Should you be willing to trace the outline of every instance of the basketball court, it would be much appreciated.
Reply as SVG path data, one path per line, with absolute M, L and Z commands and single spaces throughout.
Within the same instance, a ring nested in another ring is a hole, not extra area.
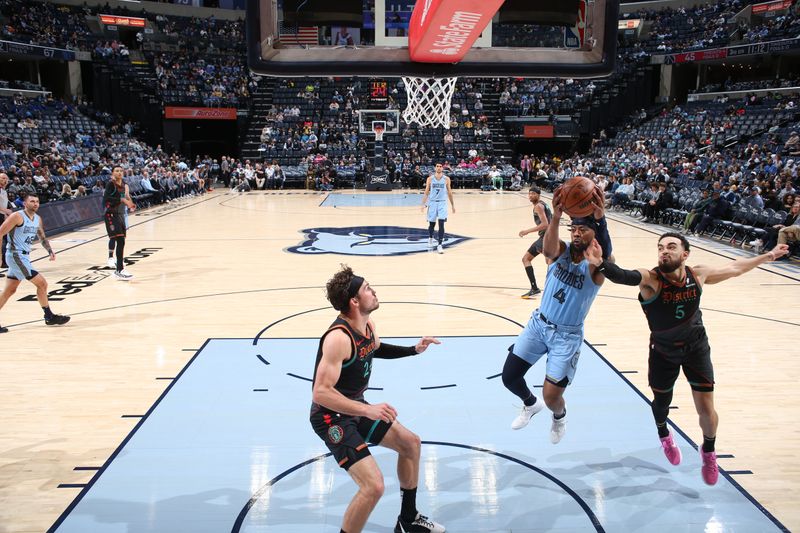
M 569 413 L 566 435 L 557 446 L 549 442 L 546 410 L 519 432 L 509 428 L 520 407 L 499 378 L 508 348 L 539 302 L 519 298 L 528 285 L 520 259 L 532 241 L 516 235 L 533 224 L 526 193 L 457 191 L 442 254 L 429 251 L 420 190 L 368 193 L 354 190 L 323 194 L 305 191 L 233 193 L 221 191 L 134 213 L 126 243 L 131 282 L 115 281 L 106 265 L 107 238 L 101 224 L 52 239 L 58 260 L 52 264 L 38 247 L 30 258 L 49 281 L 53 311 L 73 317 L 66 327 L 46 328 L 29 284 L 24 285 L 0 316 L 10 332 L 2 336 L 0 442 L 0 532 L 336 532 L 355 486 L 335 464 L 308 422 L 317 340 L 335 317 L 322 289 L 344 262 L 369 281 L 382 305 L 372 316 L 382 338 L 405 345 L 426 334 L 443 340 L 420 357 L 377 363 L 366 399 L 395 405 L 400 421 L 423 438 L 418 506 L 453 532 L 571 532 L 786 531 L 800 527 L 795 495 L 800 491 L 797 457 L 800 439 L 790 426 L 800 406 L 796 395 L 799 267 L 777 262 L 705 291 L 702 304 L 715 362 L 720 480 L 714 488 L 703 485 L 696 446 L 700 433 L 688 385 L 680 378 L 670 416 L 684 460 L 673 468 L 662 455 L 650 412 L 646 372 L 648 330 L 633 288 L 606 283 L 588 316 L 576 380 L 566 393 Z M 398 135 L 400 120 L 446 129 L 455 77 L 598 77 L 613 71 L 618 7 L 614 0 L 565 1 L 542 18 L 547 3 L 475 0 L 427 0 L 407 9 L 394 0 L 369 0 L 373 36 L 366 47 L 340 37 L 328 47 L 302 46 L 280 37 L 279 27 L 320 23 L 368 27 L 362 1 L 337 3 L 338 13 L 353 8 L 353 17 L 330 18 L 329 2 L 248 2 L 248 65 L 267 76 L 328 76 L 403 77 L 409 106 L 402 112 L 377 105 L 359 113 L 359 134 L 375 137 L 375 171 L 367 180 L 368 190 L 392 189 L 382 165 L 383 135 Z M 617 263 L 631 269 L 655 264 L 658 226 L 643 226 L 623 213 L 608 213 Z M 364 531 L 392 532 L 400 502 L 393 452 L 373 447 L 388 487 Z M 553 24 L 564 29 L 555 47 L 492 46 L 492 32 L 522 24 Z M 720 264 L 750 252 L 694 238 L 689 264 Z M 371 107 L 386 98 L 387 81 L 373 78 Z M 542 362 L 527 375 L 531 386 L 542 383 Z M 540 257 L 533 264 L 541 285 L 546 268 Z
M 498 379 L 507 349 L 538 302 L 518 298 L 527 286 L 520 259 L 530 242 L 515 235 L 532 220 L 526 194 L 456 191 L 444 254 L 427 252 L 417 191 L 401 193 L 219 193 L 137 213 L 129 233 L 133 282 L 114 281 L 104 267 L 106 240 L 102 225 L 54 238 L 58 260 L 49 264 L 39 248 L 32 258 L 54 288 L 70 288 L 53 299 L 53 309 L 73 316 L 66 328 L 46 328 L 27 285 L 4 310 L 3 384 L 2 525 L 9 531 L 338 531 L 340 517 L 355 489 L 309 426 L 310 384 L 318 337 L 335 316 L 322 292 L 326 281 L 343 261 L 370 280 L 382 304 L 373 316 L 382 338 L 405 345 L 422 335 L 437 335 L 443 342 L 419 357 L 376 364 L 367 399 L 396 406 L 400 421 L 422 436 L 420 507 L 453 531 L 782 531 L 800 526 L 793 496 L 800 486 L 795 466 L 796 435 L 784 427 L 799 407 L 790 390 L 797 376 L 791 339 L 797 336 L 797 291 L 800 271 L 794 264 L 774 263 L 705 291 L 702 303 L 717 372 L 718 448 L 723 476 L 714 488 L 703 485 L 694 444 L 701 438 L 687 384 L 680 378 L 671 415 L 685 460 L 676 468 L 668 464 L 660 449 L 646 396 L 646 324 L 631 287 L 604 285 L 589 315 L 576 381 L 565 396 L 570 408 L 566 437 L 557 446 L 548 442 L 549 420 L 541 413 L 522 431 L 509 429 L 519 405 Z M 619 264 L 630 267 L 654 264 L 657 229 L 612 212 L 608 220 Z M 390 531 L 400 505 L 392 451 L 372 448 L 386 479 L 387 492 L 368 522 L 367 532 Z M 720 263 L 748 253 L 695 239 L 689 264 Z M 541 384 L 541 363 L 529 372 L 530 384 Z M 545 265 L 538 257 L 533 266 L 542 280 Z

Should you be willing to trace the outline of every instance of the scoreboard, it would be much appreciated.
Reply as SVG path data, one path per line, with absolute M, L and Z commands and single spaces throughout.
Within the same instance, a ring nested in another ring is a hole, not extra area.
M 385 105 L 388 101 L 388 83 L 384 80 L 370 80 L 370 104 L 378 104 Z

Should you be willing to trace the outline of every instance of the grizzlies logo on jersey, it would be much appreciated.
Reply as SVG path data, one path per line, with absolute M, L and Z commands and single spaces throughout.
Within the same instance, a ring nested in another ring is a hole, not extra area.
M 327 253 L 345 255 L 376 256 L 388 256 L 403 255 L 415 253 L 428 253 L 428 229 L 399 227 L 393 226 L 362 226 L 360 227 L 325 228 L 313 228 L 301 230 L 306 234 L 307 239 L 299 245 L 288 248 L 288 252 L 303 254 L 322 254 Z M 449 248 L 470 238 L 446 233 L 443 247 Z

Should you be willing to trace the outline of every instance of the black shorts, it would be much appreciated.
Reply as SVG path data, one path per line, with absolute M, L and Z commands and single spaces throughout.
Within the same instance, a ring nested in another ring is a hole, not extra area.
M 660 391 L 668 391 L 672 389 L 682 366 L 684 374 L 692 389 L 701 392 L 710 392 L 714 390 L 714 383 L 713 366 L 711 360 L 711 352 L 707 337 L 704 335 L 692 342 L 680 344 L 661 344 L 651 338 L 648 365 L 648 377 L 649 385 L 652 389 Z
M 528 253 L 535 257 L 536 256 L 542 253 L 543 243 L 543 236 L 537 239 L 528 249 Z
M 107 232 L 109 238 L 122 237 L 126 237 L 126 229 L 124 217 L 118 213 L 112 213 L 106 212 L 104 216 L 105 225 Z
M 379 444 L 387 433 L 392 424 L 378 420 L 372 420 L 365 417 L 357 417 L 336 413 L 325 409 L 317 405 L 312 405 L 310 419 L 312 427 L 317 434 L 324 442 L 333 455 L 339 466 L 346 470 L 362 459 L 371 454 L 366 443 Z

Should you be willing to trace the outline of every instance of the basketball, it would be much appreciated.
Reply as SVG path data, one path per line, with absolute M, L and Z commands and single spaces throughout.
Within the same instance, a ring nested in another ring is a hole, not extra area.
M 576 176 L 566 182 L 561 188 L 561 204 L 564 211 L 572 217 L 583 217 L 588 216 L 594 212 L 593 194 L 596 186 L 593 181 L 585 177 L 580 176 Z

